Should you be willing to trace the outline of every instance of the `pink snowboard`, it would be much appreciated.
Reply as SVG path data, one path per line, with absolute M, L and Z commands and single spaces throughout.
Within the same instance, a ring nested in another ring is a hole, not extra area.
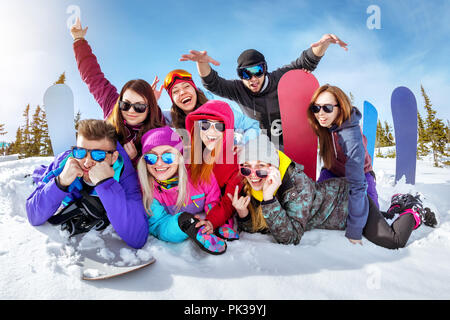
M 317 149 L 318 139 L 309 124 L 307 117 L 307 110 L 314 91 L 319 88 L 319 84 L 316 78 L 312 74 L 299 70 L 292 70 L 283 75 L 278 84 L 278 95 L 283 133 L 284 153 L 294 161 L 303 165 L 305 174 L 315 181 L 316 177 Z

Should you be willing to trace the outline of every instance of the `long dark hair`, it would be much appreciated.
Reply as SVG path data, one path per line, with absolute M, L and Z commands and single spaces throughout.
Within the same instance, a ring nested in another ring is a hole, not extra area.
M 334 148 L 331 133 L 326 127 L 322 127 L 318 122 L 313 112 L 308 107 L 307 115 L 308 121 L 313 130 L 319 138 L 320 156 L 324 163 L 324 168 L 330 169 L 333 163 L 334 157 Z M 352 105 L 348 96 L 338 87 L 325 84 L 316 90 L 312 97 L 310 105 L 314 104 L 320 94 L 326 92 L 333 94 L 339 106 L 339 112 L 333 124 L 341 126 L 343 122 L 350 118 L 352 109 Z
M 118 104 L 119 101 L 123 99 L 123 95 L 126 90 L 131 89 L 145 99 L 145 102 L 149 107 L 147 115 L 140 128 L 134 143 L 139 153 L 142 148 L 141 143 L 141 137 L 149 130 L 164 126 L 161 109 L 159 107 L 156 101 L 153 90 L 150 84 L 144 80 L 140 79 L 134 79 L 136 80 L 131 80 L 126 83 L 121 90 L 118 101 L 116 103 L 110 115 L 107 120 L 114 126 L 119 137 L 119 141 L 122 145 L 127 142 L 128 129 L 125 126 L 125 122 Z
M 173 104 L 171 108 L 172 125 L 177 129 L 185 129 L 185 122 L 186 116 L 185 112 L 174 103 Z M 208 100 L 206 96 L 201 90 L 197 89 L 196 88 L 197 99 L 196 104 L 193 110 L 193 111 L 197 109 L 201 106 L 208 101 Z

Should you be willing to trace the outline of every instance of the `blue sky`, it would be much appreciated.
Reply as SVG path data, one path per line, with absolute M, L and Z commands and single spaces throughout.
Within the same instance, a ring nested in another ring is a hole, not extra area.
M 2 36 L 3 47 L 0 51 L 0 109 L 2 113 L 0 123 L 5 123 L 8 133 L 5 140 L 13 140 L 18 126 L 23 124 L 22 113 L 28 102 L 33 108 L 42 103 L 43 93 L 65 70 L 68 83 L 75 95 L 75 111 L 80 110 L 83 118 L 100 118 L 102 113 L 79 76 L 72 49 L 72 41 L 66 22 L 72 15 L 66 11 L 72 4 L 80 8 L 82 25 L 90 27 L 86 37 L 92 47 L 107 78 L 119 89 L 130 79 L 142 78 L 151 83 L 156 75 L 162 80 L 171 69 L 182 68 L 194 73 L 194 82 L 201 85 L 194 62 L 180 62 L 179 57 L 190 49 L 207 50 L 210 55 L 222 64 L 216 68 L 224 78 L 236 78 L 235 68 L 238 55 L 245 49 L 254 48 L 264 53 L 270 71 L 290 62 L 325 33 L 334 33 L 349 44 L 348 52 L 331 45 L 314 74 L 321 84 L 330 83 L 341 87 L 355 96 L 355 105 L 361 108 L 364 100 L 368 100 L 378 109 L 380 118 L 391 122 L 390 97 L 396 86 L 407 86 L 415 93 L 420 112 L 424 115 L 423 100 L 420 94 L 420 84 L 424 86 L 441 119 L 450 119 L 450 111 L 447 107 L 447 94 L 450 90 L 450 79 L 448 61 L 450 46 L 447 40 L 450 33 L 450 1 L 336 1 L 332 0 L 300 1 L 245 1 L 193 0 L 188 2 L 174 1 L 118 1 L 96 0 L 85 1 L 28 0 L 10 1 L 0 0 L 0 28 L 5 31 Z M 368 30 L 366 23 L 370 15 L 366 11 L 370 5 L 380 6 L 381 29 Z M 164 109 L 170 108 L 170 100 L 165 92 L 158 103 Z

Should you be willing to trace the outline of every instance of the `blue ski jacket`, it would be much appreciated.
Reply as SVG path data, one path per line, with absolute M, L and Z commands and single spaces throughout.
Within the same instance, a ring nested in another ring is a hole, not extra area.
M 343 122 L 341 126 L 334 125 L 329 129 L 334 141 L 334 136 L 337 135 L 339 144 L 346 156 L 345 167 L 345 176 L 349 184 L 349 195 L 348 206 L 349 212 L 347 220 L 346 237 L 350 239 L 358 240 L 362 239 L 362 233 L 363 229 L 366 224 L 369 210 L 369 205 L 367 195 L 367 181 L 365 177 L 365 166 L 366 150 L 363 141 L 363 137 L 359 123 L 362 116 L 359 110 L 355 107 L 353 107 L 350 118 Z

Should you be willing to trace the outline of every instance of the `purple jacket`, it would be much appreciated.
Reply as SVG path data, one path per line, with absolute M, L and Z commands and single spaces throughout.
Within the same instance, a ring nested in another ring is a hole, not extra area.
M 117 144 L 117 149 L 123 160 L 123 168 L 119 178 L 119 182 L 112 178 L 106 180 L 95 187 L 95 191 L 99 197 L 107 213 L 108 219 L 117 233 L 129 246 L 137 249 L 143 247 L 147 241 L 148 233 L 148 222 L 145 210 L 143 205 L 141 192 L 136 172 L 127 154 L 121 145 Z M 66 197 L 75 199 L 81 197 L 80 192 L 75 189 L 71 192 L 66 192 L 60 189 L 55 182 L 55 177 L 48 179 L 44 179 L 49 173 L 59 168 L 61 164 L 69 155 L 71 151 L 66 151 L 56 157 L 46 170 L 37 183 L 37 187 L 27 200 L 26 207 L 29 222 L 35 226 L 45 223 L 48 219 L 54 215 Z

